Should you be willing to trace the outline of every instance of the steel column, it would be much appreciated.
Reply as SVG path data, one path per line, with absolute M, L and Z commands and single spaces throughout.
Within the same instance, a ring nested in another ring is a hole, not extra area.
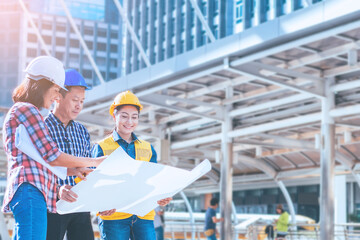
M 234 226 L 236 226 L 239 222 L 237 218 L 237 213 L 235 205 L 233 201 L 232 202 L 232 214 L 234 219 L 233 220 Z M 238 237 L 236 233 L 236 229 L 233 233 L 233 239 L 236 240 L 238 239 Z
M 295 211 L 292 199 L 291 198 L 288 191 L 285 186 L 283 182 L 279 180 L 277 180 L 278 174 L 275 169 L 274 169 L 268 164 L 258 159 L 254 159 L 250 157 L 242 155 L 238 155 L 241 160 L 241 162 L 247 165 L 251 166 L 260 170 L 266 174 L 270 177 L 273 178 L 276 183 L 282 192 L 286 201 L 288 205 L 291 216 L 291 222 L 292 224 L 296 224 L 296 218 Z
M 283 182 L 275 180 L 277 184 L 282 192 L 288 205 L 289 211 L 290 211 L 291 219 L 291 224 L 295 225 L 296 223 L 296 218 L 295 211 L 292 199 L 291 198 L 288 191 L 285 186 Z
M 228 136 L 228 132 L 232 130 L 232 121 L 229 115 L 229 106 L 224 109 L 224 122 L 222 122 L 221 144 L 222 152 L 221 172 L 220 179 L 220 207 L 221 217 L 225 219 L 221 223 L 220 240 L 232 240 L 232 223 L 231 219 L 232 209 L 232 189 L 233 191 L 232 182 L 232 178 L 233 166 L 232 162 L 233 158 L 233 148 L 232 139 Z M 227 97 L 231 94 L 231 89 L 228 87 L 226 93 Z
M 190 221 L 192 229 L 192 235 L 191 239 L 194 240 L 195 240 L 195 235 L 196 231 L 195 226 L 195 219 L 193 213 L 193 211 L 187 197 L 183 191 L 181 191 L 180 194 L 184 201 L 187 208 L 189 212 L 190 217 Z
M 334 84 L 334 79 L 327 79 L 323 86 L 326 98 L 322 99 L 322 115 L 321 138 L 320 160 L 321 166 L 320 195 L 320 240 L 334 240 L 334 195 L 333 191 L 334 183 L 335 151 L 335 128 L 334 119 L 330 115 L 330 110 L 334 108 L 334 95 L 329 88 Z

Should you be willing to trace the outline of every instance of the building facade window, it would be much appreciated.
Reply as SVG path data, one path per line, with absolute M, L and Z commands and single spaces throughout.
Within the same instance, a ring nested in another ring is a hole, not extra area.
M 235 4 L 235 23 L 238 24 L 242 22 L 243 22 L 244 5 L 244 4 L 243 0 L 237 0 Z

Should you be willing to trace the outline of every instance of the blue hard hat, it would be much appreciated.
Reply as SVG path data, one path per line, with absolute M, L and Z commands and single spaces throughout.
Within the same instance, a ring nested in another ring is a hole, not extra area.
M 65 86 L 80 86 L 85 87 L 86 90 L 90 90 L 91 88 L 91 87 L 87 85 L 85 80 L 81 74 L 74 69 L 67 69 L 65 72 Z

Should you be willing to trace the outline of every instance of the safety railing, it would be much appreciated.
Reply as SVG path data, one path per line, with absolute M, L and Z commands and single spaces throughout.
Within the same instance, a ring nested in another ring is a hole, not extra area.
M 288 234 L 284 239 L 289 240 L 320 240 L 320 229 L 319 224 L 298 224 L 296 225 L 292 225 L 289 227 Z M 351 240 L 360 239 L 360 223 L 348 223 L 346 224 L 335 224 L 334 234 L 335 240 Z M 273 237 L 265 232 L 266 226 L 264 225 L 257 225 L 255 224 L 248 227 L 247 239 L 252 240 L 261 240 L 265 239 L 270 240 L 275 239 L 276 235 L 276 229 Z
M 165 239 L 170 240 L 182 239 L 185 240 L 199 240 L 206 239 L 204 232 L 204 223 L 200 222 L 192 224 L 186 221 L 166 221 L 165 228 Z M 320 240 L 320 233 L 319 224 L 296 224 L 289 227 L 288 235 L 286 236 L 285 240 Z M 245 229 L 237 229 L 235 226 L 232 230 L 233 238 L 235 240 L 239 239 L 254 240 L 271 240 L 276 238 L 271 238 L 265 231 L 267 225 L 261 224 L 251 224 Z M 336 224 L 334 231 L 335 240 L 360 240 L 360 223 L 347 223 L 345 224 Z M 13 224 L 13 219 L 10 214 L 6 214 L 2 224 L 7 225 L 9 234 L 11 237 Z M 94 231 L 95 239 L 100 239 L 100 238 L 97 226 L 95 226 Z M 0 236 L 5 236 L 6 233 L 2 232 Z M 276 236 L 276 231 L 275 226 L 273 226 L 275 230 L 274 237 Z
M 189 239 L 196 240 L 207 239 L 203 232 L 204 227 L 203 223 L 199 223 L 191 224 L 187 222 L 166 222 L 165 231 L 165 239 L 169 239 L 174 240 L 181 239 L 185 240 Z M 319 224 L 300 224 L 298 225 L 293 225 L 289 227 L 288 235 L 282 239 L 291 240 L 320 240 L 320 233 Z M 266 225 L 259 225 L 255 224 L 250 226 L 245 230 L 233 228 L 233 239 L 235 240 L 239 239 L 254 240 L 275 240 L 276 234 L 276 229 L 273 238 L 267 234 L 265 232 Z M 351 240 L 360 239 L 360 224 L 356 223 L 350 223 L 346 224 L 336 224 L 334 231 L 335 240 Z

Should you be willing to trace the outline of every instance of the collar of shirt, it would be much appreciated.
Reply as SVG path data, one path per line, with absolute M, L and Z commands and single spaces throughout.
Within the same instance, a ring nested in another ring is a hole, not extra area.
M 70 120 L 67 126 L 65 126 L 65 124 L 60 121 L 54 114 L 53 112 L 50 112 L 48 116 L 49 119 L 55 124 L 63 126 L 65 129 L 68 125 L 69 127 L 72 123 L 73 125 L 73 120 Z
M 112 134 L 113 138 L 115 142 L 121 141 L 127 143 L 127 141 L 126 141 L 118 134 L 116 130 L 114 130 Z M 141 142 L 134 133 L 130 134 L 132 135 L 132 139 L 131 143 L 135 143 L 133 142 L 137 141 Z

